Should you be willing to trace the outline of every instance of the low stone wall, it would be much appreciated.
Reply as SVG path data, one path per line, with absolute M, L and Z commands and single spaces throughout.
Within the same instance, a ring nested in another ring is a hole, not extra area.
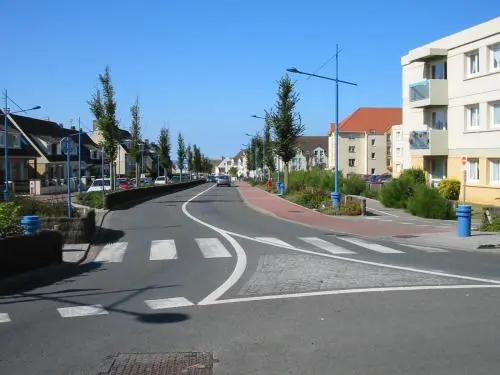
M 64 217 L 48 218 L 42 218 L 41 220 L 43 229 L 52 230 L 56 228 L 62 235 L 65 243 L 89 243 L 91 240 L 95 232 L 95 210 L 89 210 L 83 217 L 73 218 Z
M 54 231 L 42 231 L 33 236 L 19 236 L 0 239 L 0 279 L 20 273 L 62 262 L 62 256 L 63 238 L 60 232 Z
M 348 195 L 344 196 L 344 203 L 355 202 L 359 203 L 361 208 L 361 215 L 366 215 L 366 199 L 357 196 Z

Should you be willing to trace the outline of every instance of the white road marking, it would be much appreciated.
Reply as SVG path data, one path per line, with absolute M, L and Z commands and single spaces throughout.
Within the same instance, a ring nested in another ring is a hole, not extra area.
M 342 240 L 373 251 L 387 254 L 404 253 L 404 252 L 390 248 L 389 247 L 374 243 L 370 243 L 366 241 L 357 238 L 345 237 L 341 236 L 343 237 L 337 237 Z
M 215 187 L 215 185 L 199 193 L 182 204 L 181 209 L 185 215 L 192 220 L 213 230 L 225 238 L 232 246 L 236 253 L 236 265 L 228 279 L 216 289 L 201 301 L 197 303 L 200 305 L 205 305 L 217 300 L 234 285 L 239 281 L 245 271 L 247 263 L 246 253 L 240 244 L 226 231 L 203 221 L 195 217 L 188 212 L 186 206 L 192 201 Z
M 298 252 L 332 259 L 336 259 L 350 262 L 375 266 L 384 268 L 400 270 L 419 273 L 452 278 L 500 285 L 500 280 L 488 279 L 467 276 L 442 272 L 443 271 L 428 270 L 394 265 L 358 259 L 323 253 L 299 248 L 296 247 L 291 249 Z M 255 238 L 233 232 L 227 232 L 233 236 L 256 242 L 265 243 L 265 242 L 256 240 Z M 282 248 L 288 248 L 287 246 Z
M 398 224 L 412 225 L 415 223 L 409 222 L 401 222 Z
M 369 220 L 376 220 L 381 218 L 379 217 L 364 217 L 364 219 Z
M 122 261 L 126 251 L 128 243 L 126 242 L 118 242 L 114 243 L 106 244 L 95 259 L 94 262 L 100 262 L 104 263 L 115 262 L 120 262 Z
M 392 219 L 383 219 L 379 221 L 386 222 L 391 222 L 394 220 Z
M 436 253 L 440 253 L 449 252 L 446 250 L 442 249 L 433 247 L 417 245 L 400 243 L 402 244 L 399 245 L 404 246 L 428 252 Z
M 196 242 L 202 253 L 205 258 L 228 258 L 232 256 L 219 239 L 215 238 L 195 238 Z
M 269 300 L 273 300 L 288 299 L 306 297 L 317 296 L 334 295 L 351 294 L 384 292 L 403 291 L 421 291 L 438 290 L 461 289 L 471 289 L 494 288 L 500 288 L 500 285 L 482 284 L 476 285 L 470 284 L 472 285 L 454 285 L 416 286 L 394 287 L 363 288 L 355 289 L 347 289 L 324 291 L 284 294 L 278 295 L 271 295 L 248 297 L 237 298 L 222 300 L 218 300 L 206 304 L 223 304 Z
M 0 313 L 0 323 L 6 323 L 11 321 L 10 316 L 9 318 L 9 314 L 5 313 Z
M 398 217 L 397 215 L 393 214 L 387 212 L 372 208 L 367 207 L 367 211 L 373 211 L 377 212 L 390 216 L 394 217 Z
M 155 240 L 151 242 L 150 253 L 150 260 L 167 260 L 178 259 L 176 247 L 174 240 Z
M 333 244 L 320 238 L 316 237 L 301 237 L 300 239 L 305 242 L 313 245 L 319 248 L 327 251 L 333 254 L 356 254 L 355 252 L 351 251 L 339 246 Z
M 179 307 L 183 307 L 195 305 L 190 301 L 183 297 L 172 297 L 174 298 L 169 298 L 152 300 L 148 300 L 144 301 L 146 305 L 150 308 L 154 310 L 161 309 L 165 309 Z
M 277 238 L 271 237 L 255 237 L 260 241 L 264 241 L 269 243 L 273 245 L 285 246 L 291 248 L 295 247 Z
M 77 306 L 61 308 L 56 309 L 63 318 L 74 317 L 88 316 L 99 315 L 104 315 L 109 313 L 104 309 L 102 305 L 98 304 L 97 305 Z

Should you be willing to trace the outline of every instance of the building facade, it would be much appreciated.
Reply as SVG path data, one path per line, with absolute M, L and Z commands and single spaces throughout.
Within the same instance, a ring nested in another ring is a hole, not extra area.
M 416 167 L 424 169 L 429 181 L 435 183 L 444 178 L 456 178 L 463 181 L 462 159 L 467 160 L 464 166 L 468 201 L 480 203 L 498 203 L 500 196 L 500 17 L 465 30 L 412 50 L 401 59 L 403 88 L 403 137 L 405 144 L 403 155 L 403 168 Z
M 324 169 L 328 169 L 328 136 L 302 136 L 297 138 L 297 152 L 294 158 L 291 160 L 290 167 L 292 171 L 297 171 L 301 170 L 306 171 L 313 167 Z

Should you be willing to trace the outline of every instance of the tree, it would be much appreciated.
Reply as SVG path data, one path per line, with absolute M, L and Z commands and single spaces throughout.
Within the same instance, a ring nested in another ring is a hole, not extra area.
M 97 126 L 102 136 L 101 145 L 110 162 L 110 176 L 111 188 L 115 190 L 115 171 L 119 140 L 119 131 L 118 122 L 116 119 L 116 107 L 115 94 L 111 79 L 110 68 L 106 65 L 104 72 L 98 77 L 101 88 L 96 90 L 91 99 L 87 102 L 93 115 L 97 121 Z M 102 88 L 102 97 L 101 95 Z
M 246 168 L 249 172 L 250 171 L 253 169 L 253 159 L 251 145 L 250 145 L 245 149 L 246 161 Z
M 262 168 L 264 161 L 264 157 L 263 140 L 259 135 L 255 135 L 255 142 L 256 150 L 255 148 L 256 156 L 256 169 Z
M 250 170 L 254 171 L 254 178 L 256 177 L 255 172 L 257 168 L 256 163 L 257 151 L 257 147 L 256 138 L 254 137 L 253 136 L 250 142 L 250 150 L 249 155 L 251 166 Z
M 130 111 L 132 119 L 130 131 L 132 137 L 131 142 L 132 140 L 131 149 L 130 148 L 131 154 L 135 161 L 135 169 L 136 187 L 138 187 L 140 179 L 139 173 L 140 151 L 141 135 L 140 114 L 140 110 L 138 98 L 137 97 L 135 103 L 130 107 Z
M 186 153 L 187 167 L 188 171 L 193 171 L 195 170 L 194 163 L 194 149 L 196 146 L 193 147 L 189 145 L 186 148 Z
M 184 169 L 184 165 L 186 158 L 186 149 L 184 139 L 181 133 L 179 133 L 178 137 L 177 162 L 180 173 L 180 181 L 182 181 L 182 172 Z
M 201 155 L 201 161 L 202 159 L 201 166 L 201 171 L 205 173 L 211 173 L 212 171 L 212 164 L 209 158 L 205 157 L 205 155 Z
M 272 128 L 271 119 L 268 113 L 266 113 L 265 118 L 264 143 L 265 141 L 265 164 L 271 174 L 275 172 L 274 154 L 272 142 L 271 137 L 271 130 Z
M 197 173 L 201 172 L 202 170 L 202 161 L 203 163 L 202 155 L 200 149 L 200 148 L 195 145 L 194 148 L 194 168 Z
M 236 177 L 238 172 L 238 168 L 235 166 L 234 166 L 229 169 L 229 175 L 233 177 Z
M 170 157 L 171 147 L 169 129 L 163 127 L 160 132 L 160 136 L 158 142 L 159 146 L 160 164 L 164 171 L 164 176 L 170 176 L 171 173 L 167 172 L 171 170 L 172 164 L 171 155 Z
M 296 148 L 297 138 L 303 134 L 305 127 L 302 123 L 300 114 L 294 109 L 299 101 L 299 95 L 294 92 L 294 84 L 286 74 L 278 82 L 277 100 L 274 109 L 269 113 L 272 126 L 275 136 L 275 152 L 285 164 L 284 173 L 284 180 L 285 186 L 288 186 L 288 173 L 290 160 L 295 156 Z

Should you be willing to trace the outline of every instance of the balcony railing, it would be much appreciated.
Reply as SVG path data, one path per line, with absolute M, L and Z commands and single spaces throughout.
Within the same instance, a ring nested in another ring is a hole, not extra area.
M 448 84 L 446 79 L 432 79 L 414 83 L 409 85 L 409 95 L 410 107 L 415 108 L 430 106 L 441 106 L 448 105 Z
M 448 155 L 448 131 L 446 130 L 428 129 L 430 130 L 418 131 L 414 131 L 410 132 L 409 141 L 410 150 L 414 153 L 418 153 L 424 155 Z

